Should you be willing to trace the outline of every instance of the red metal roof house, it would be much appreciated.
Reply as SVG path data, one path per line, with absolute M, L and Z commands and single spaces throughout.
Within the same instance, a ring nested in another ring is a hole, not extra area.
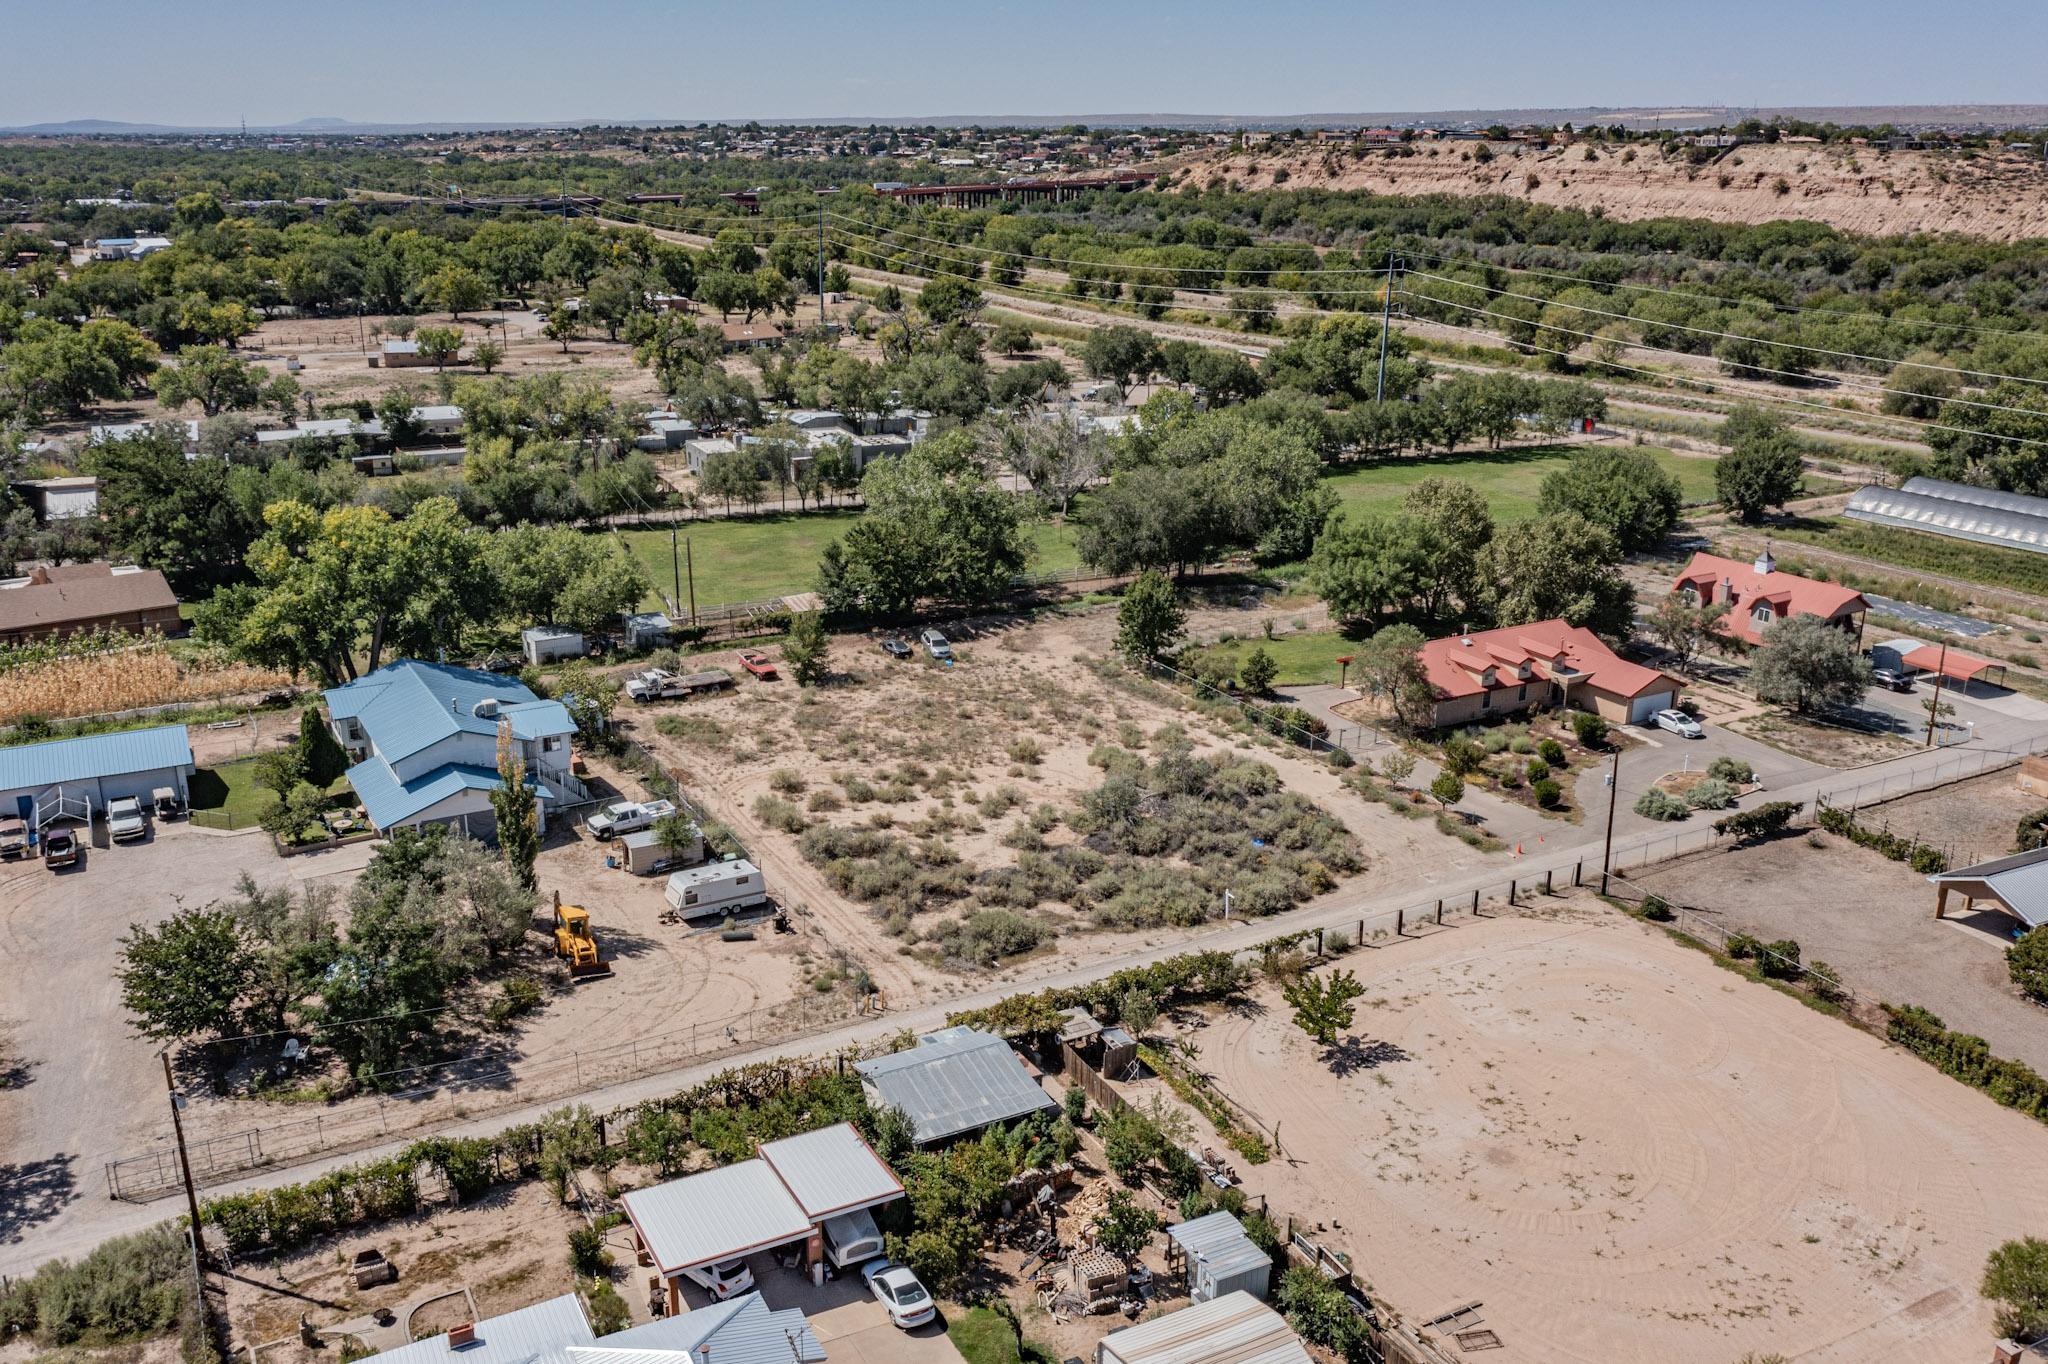
M 1676 579 L 1671 589 L 1697 604 L 1727 603 L 1731 608 L 1720 624 L 1723 632 L 1750 645 L 1760 644 L 1766 627 L 1793 616 L 1812 616 L 1854 635 L 1860 646 L 1868 603 L 1860 593 L 1838 584 L 1822 582 L 1777 570 L 1768 548 L 1751 564 L 1698 551 Z
M 1427 678 L 1437 692 L 1434 726 L 1461 724 L 1554 703 L 1593 712 L 1615 723 L 1640 723 L 1659 710 L 1674 706 L 1682 683 L 1663 672 L 1622 659 L 1588 629 L 1553 620 L 1427 641 L 1420 652 Z

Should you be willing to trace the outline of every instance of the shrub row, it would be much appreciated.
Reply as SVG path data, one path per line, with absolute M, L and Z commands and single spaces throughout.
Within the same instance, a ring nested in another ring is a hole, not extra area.
M 947 1024 L 974 1026 L 1011 1039 L 1055 1032 L 1065 1021 L 1062 1010 L 1083 1006 L 1105 1023 L 1119 1022 L 1121 1002 L 1135 991 L 1153 1000 L 1160 1009 L 1233 998 L 1241 993 L 1250 979 L 1250 970 L 1225 951 L 1201 951 L 1182 954 L 1151 965 L 1127 968 L 1096 982 L 1011 996 L 991 1006 L 947 1014 Z
M 1886 1006 L 1888 1038 L 1950 1075 L 1981 1090 L 2000 1103 L 2042 1121 L 2048 1121 L 2048 1081 L 2023 1062 L 1994 1056 L 1983 1038 L 1948 1030 L 1940 1017 L 1916 1005 Z
M 1776 834 L 1784 829 L 1803 807 L 1800 801 L 1775 801 L 1717 820 L 1713 826 L 1715 834 L 1731 835 L 1738 840 L 1761 838 Z
M 1889 859 L 1908 863 L 1914 871 L 1925 874 L 1935 874 L 1948 870 L 1948 857 L 1935 847 L 1893 834 L 1887 829 L 1871 829 L 1857 823 L 1850 812 L 1836 807 L 1821 807 L 1815 821 L 1823 829 L 1878 852 Z

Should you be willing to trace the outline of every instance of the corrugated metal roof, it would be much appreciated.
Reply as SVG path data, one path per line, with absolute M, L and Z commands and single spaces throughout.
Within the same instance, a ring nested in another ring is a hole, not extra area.
M 1990 897 L 1979 894 L 1976 898 L 1995 898 L 2031 929 L 2048 923 L 2048 847 L 2028 851 L 1929 876 L 1927 881 L 1937 886 L 1948 885 L 1969 892 L 1972 886 L 1992 892 Z
M 549 1358 L 565 1359 L 568 1348 L 588 1345 L 595 1339 L 576 1295 L 571 1293 L 476 1323 L 474 1343 L 451 1349 L 446 1334 L 390 1349 L 377 1356 L 381 1364 L 524 1364 Z
M 1270 1271 L 1273 1258 L 1248 1238 L 1238 1220 L 1228 1212 L 1217 1211 L 1168 1228 L 1167 1235 L 1191 1257 L 1208 1267 L 1213 1278 L 1224 1279 L 1259 1268 Z
M 925 1144 L 1057 1106 L 1002 1038 L 966 1027 L 954 1027 L 919 1037 L 916 1047 L 856 1064 L 856 1069 L 873 1086 L 884 1103 L 902 1109 L 912 1122 L 918 1143 Z
M 800 1310 L 771 1310 L 757 1291 L 728 1301 L 605 1336 L 594 1346 L 573 1348 L 567 1352 L 568 1364 L 701 1364 L 794 1364 L 798 1360 L 811 1364 L 828 1356 Z
M 814 1224 L 767 1163 L 757 1159 L 685 1177 L 624 1195 L 623 1201 L 631 1220 L 663 1273 L 671 1274 L 808 1237 Z
M 1123 1364 L 1313 1364 L 1301 1341 L 1278 1313 L 1247 1293 L 1234 1292 L 1209 1302 L 1192 1306 L 1106 1336 L 1101 1343 L 1103 1356 Z
M 497 770 L 464 764 L 445 764 L 409 782 L 399 783 L 389 765 L 374 757 L 349 769 L 346 775 L 365 808 L 369 820 L 380 830 L 388 830 L 463 790 L 494 790 L 501 784 Z M 556 799 L 555 792 L 530 775 L 526 783 L 544 802 Z
M 761 1156 L 813 1221 L 894 1200 L 904 1195 L 904 1185 L 850 1123 L 841 1123 L 815 1131 L 766 1143 L 758 1148 Z
M 0 790 L 42 788 L 94 778 L 192 765 L 193 757 L 184 725 L 169 725 L 117 733 L 94 735 L 0 748 Z
M 1898 490 L 1868 485 L 1853 494 L 1843 514 L 1849 518 L 1894 528 L 1918 530 L 1982 543 L 2048 554 L 2048 500 L 1917 477 Z
M 323 693 L 331 714 L 337 719 L 356 718 L 387 760 L 398 761 L 459 732 L 495 736 L 497 717 L 476 715 L 478 702 L 495 701 L 501 714 L 513 720 L 515 733 L 525 738 L 574 732 L 574 725 L 559 702 L 543 702 L 519 681 L 492 673 L 407 658 L 390 663 L 371 674 Z

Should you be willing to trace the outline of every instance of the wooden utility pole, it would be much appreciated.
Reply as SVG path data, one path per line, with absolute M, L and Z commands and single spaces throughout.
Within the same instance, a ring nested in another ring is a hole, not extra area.
M 688 584 L 690 617 L 693 627 L 697 622 L 697 611 L 694 587 L 694 564 L 690 538 L 684 537 L 685 564 L 688 577 Z
M 1945 674 L 1946 641 L 1943 639 L 1935 676 L 1935 685 L 1932 699 L 1928 706 L 1928 721 L 1923 747 L 1932 747 L 1934 730 L 1939 713 L 1941 695 Z
M 192 1243 L 196 1262 L 203 1264 L 204 1259 L 201 1216 L 182 1126 L 180 1110 L 183 1100 L 175 1085 L 167 1047 L 160 1054 L 171 1110 L 175 1140 L 188 1207 Z
M 672 601 L 677 608 L 682 605 L 682 594 L 680 558 L 678 551 L 678 533 L 676 525 L 672 522 L 671 529 L 672 572 L 674 587 L 674 594 Z
M 1610 797 L 1604 839 L 1600 892 L 1603 896 L 1608 893 L 1611 862 L 1612 838 L 1618 790 L 1618 767 L 1620 751 L 1617 747 L 1613 760 L 1609 776 Z

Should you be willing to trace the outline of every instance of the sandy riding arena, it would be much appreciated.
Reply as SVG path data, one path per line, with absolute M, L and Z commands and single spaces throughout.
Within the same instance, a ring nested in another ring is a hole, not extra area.
M 1265 1009 L 1224 1016 L 1198 1031 L 1204 1065 L 1231 1095 L 1271 1122 L 1296 1163 L 1256 1167 L 1246 1182 L 1350 1252 L 1375 1294 L 1415 1324 L 1473 1301 L 1504 1347 L 1486 1358 L 1507 1361 L 1647 1360 L 1731 1364 L 1751 1351 L 1805 1361 L 1988 1358 L 1992 1315 L 1975 1290 L 1988 1252 L 2003 1240 L 2048 1228 L 2048 1131 L 1867 1034 L 1721 969 L 1706 957 L 1597 906 L 1543 918 L 1497 918 L 1348 961 L 1364 985 L 1354 1047 L 1327 1058 L 1294 1026 L 1275 993 Z

